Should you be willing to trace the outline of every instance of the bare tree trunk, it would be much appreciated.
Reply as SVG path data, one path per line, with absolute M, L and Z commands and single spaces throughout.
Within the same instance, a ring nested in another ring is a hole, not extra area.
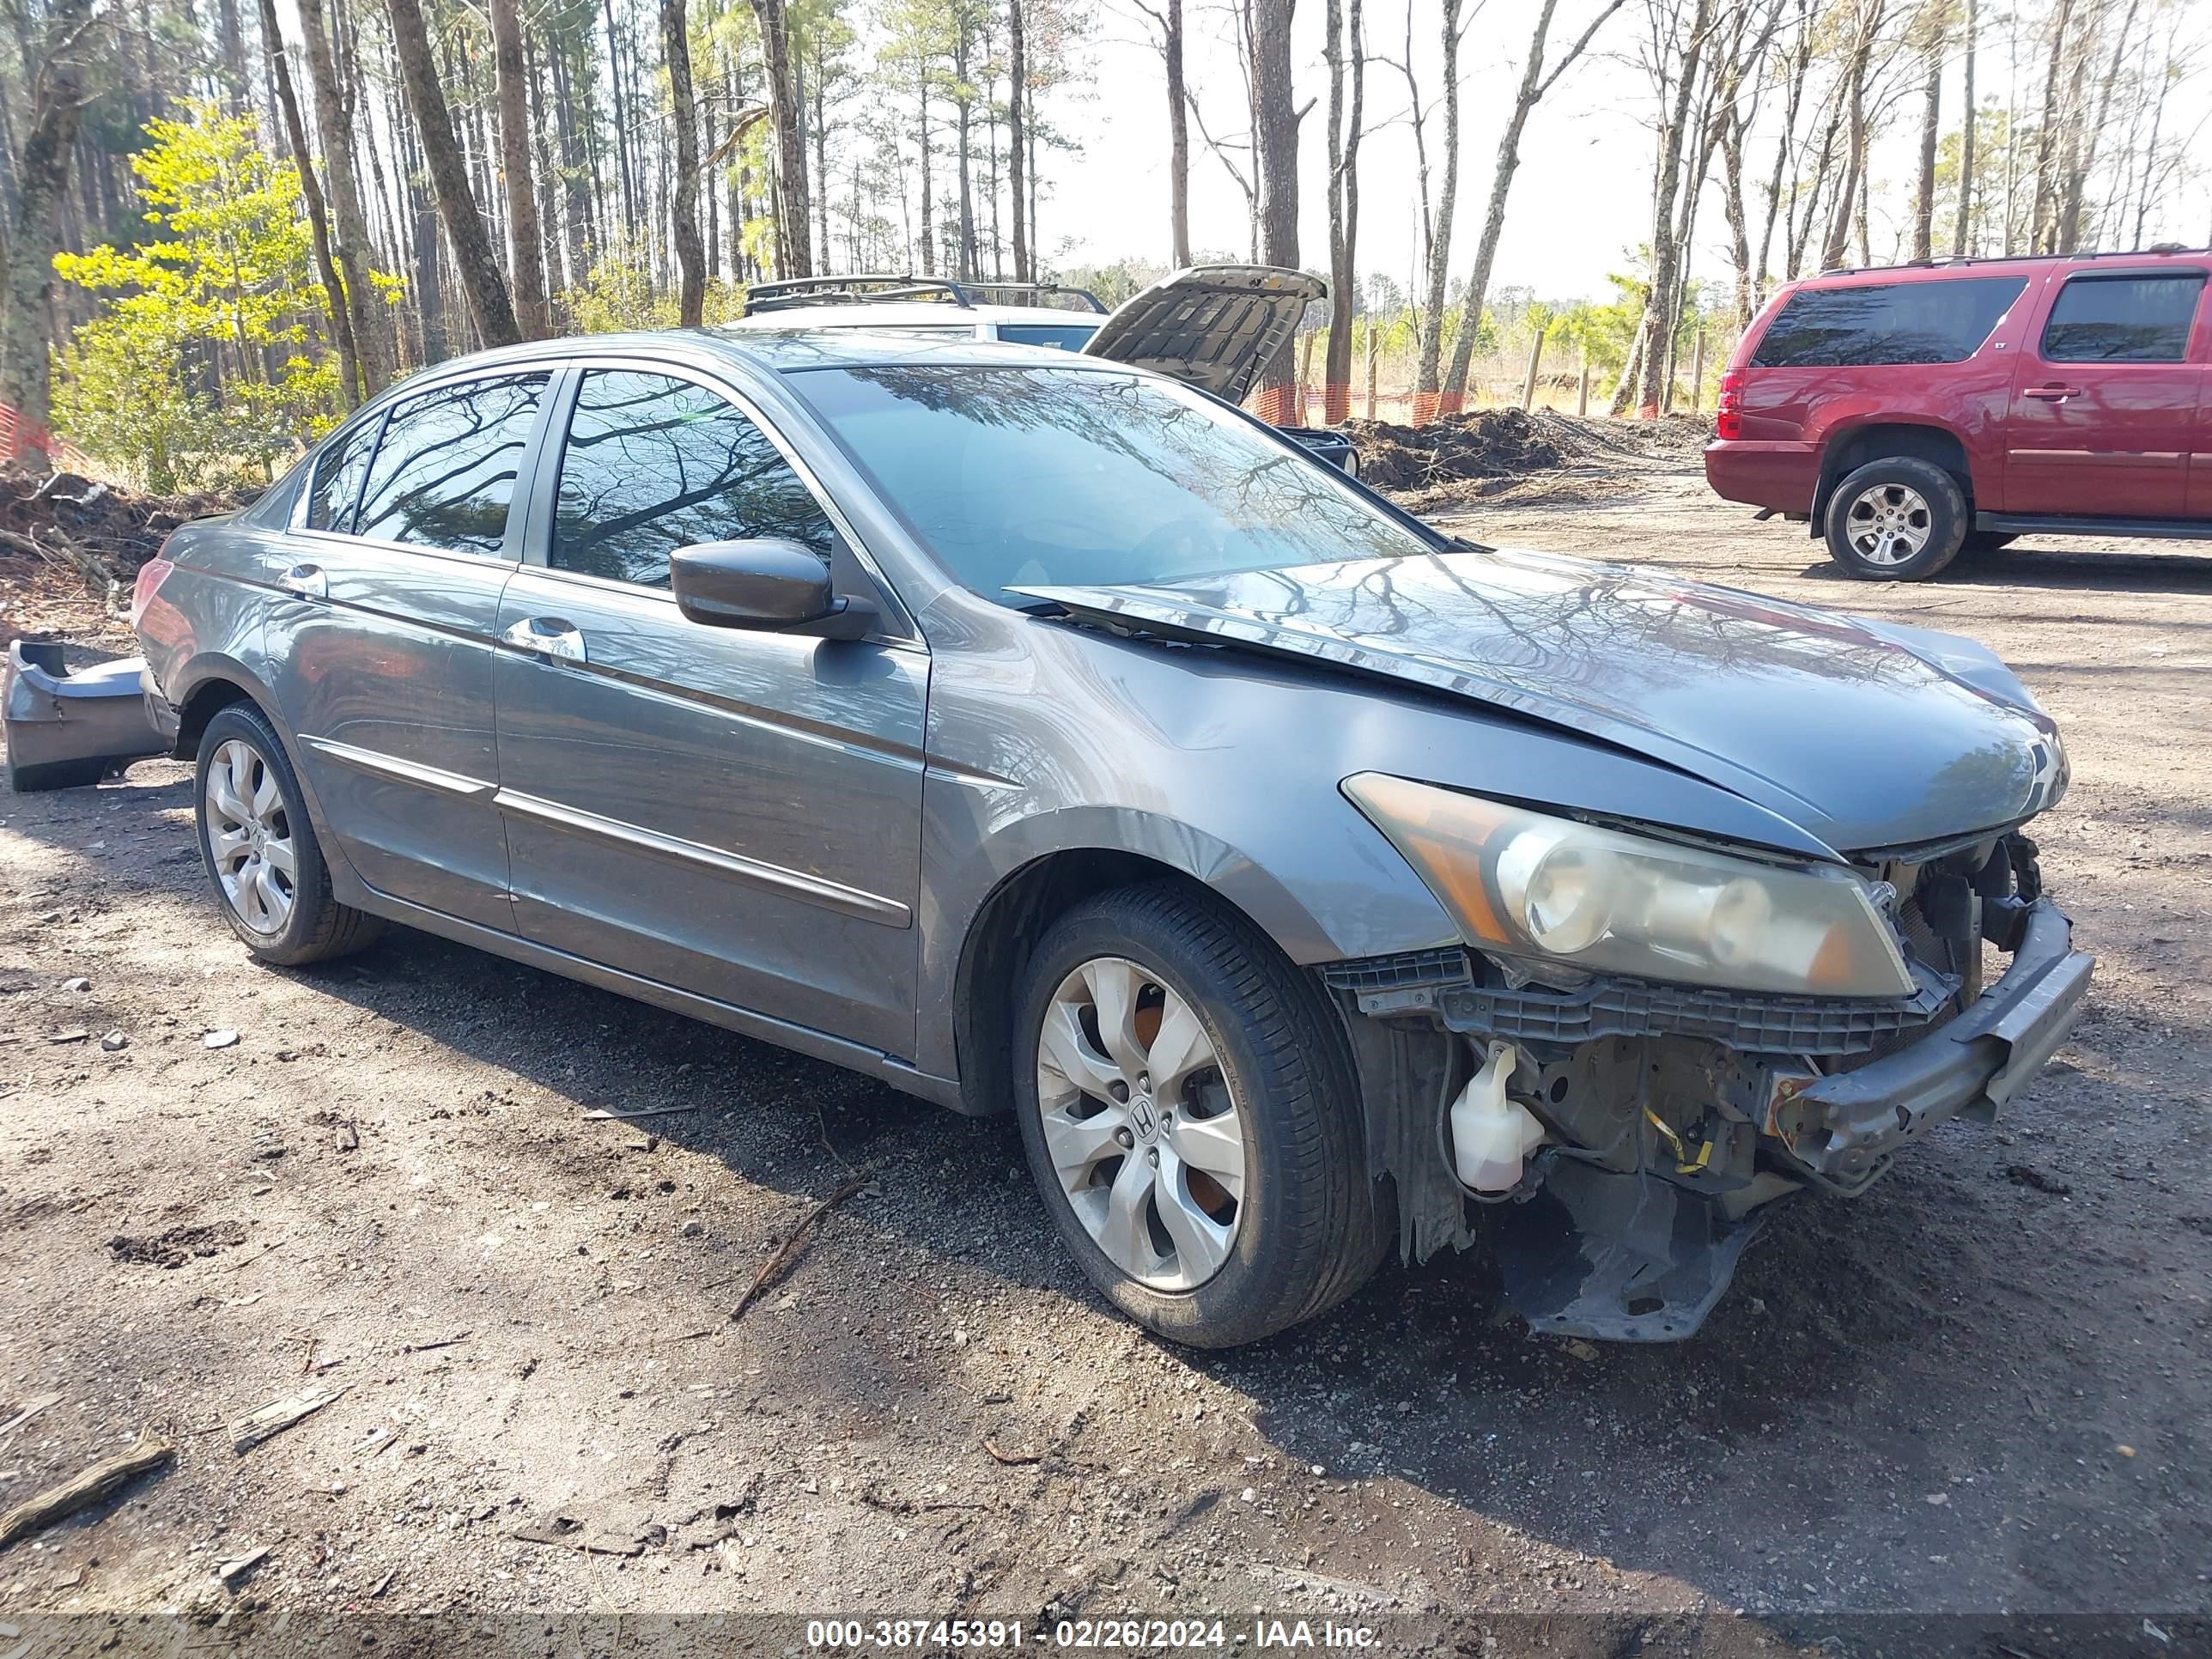
M 246 87 L 246 58 L 238 0 L 217 0 L 218 47 L 221 60 L 216 66 L 216 76 L 222 88 L 224 112 L 234 118 L 244 112 Z
M 19 194 L 14 222 L 0 254 L 0 403 L 12 407 L 16 421 L 8 457 L 34 472 L 50 471 L 50 372 L 47 329 L 54 256 L 59 248 L 57 222 L 70 186 L 71 159 L 88 93 L 80 56 L 92 26 L 91 0 L 57 0 L 48 15 L 42 62 L 31 73 L 32 120 L 16 171 Z
M 309 224 L 313 256 L 329 308 L 342 391 L 349 407 L 356 406 L 369 395 L 360 359 L 346 294 L 332 252 L 328 210 L 307 141 L 287 61 L 287 52 L 273 0 L 258 0 L 263 27 L 270 48 L 268 61 L 273 91 L 283 117 L 287 137 L 297 166 Z
M 1822 269 L 1836 269 L 1848 264 L 1849 239 L 1858 203 L 1860 180 L 1866 155 L 1867 136 L 1863 82 L 1865 62 L 1863 49 L 1852 58 L 1845 95 L 1848 101 L 1847 151 L 1840 190 L 1835 200 L 1827 233 L 1823 241 L 1820 259 Z
M 1442 343 L 1448 292 L 1449 266 L 1459 179 L 1460 109 L 1458 56 L 1462 30 L 1462 0 L 1442 0 L 1441 47 L 1444 108 L 1443 169 L 1433 226 L 1428 240 L 1422 311 L 1419 325 L 1413 417 L 1418 424 L 1434 414 L 1442 380 Z M 1411 37 L 1408 33 L 1408 65 L 1410 80 Z M 1417 145 L 1420 141 L 1419 125 L 1416 122 Z
M 660 18 L 664 52 L 671 83 L 674 149 L 672 207 L 674 250 L 678 269 L 678 314 L 680 325 L 695 328 L 702 325 L 707 271 L 698 213 L 699 162 L 694 93 L 685 0 L 661 0 Z M 802 238 L 807 232 L 802 221 Z
M 2081 135 L 2079 155 L 2067 181 L 2062 219 L 2061 244 L 2063 251 L 2075 251 L 2081 246 L 2083 200 L 2087 179 L 2094 170 L 2101 137 L 2110 116 L 2113 89 L 2130 41 L 2140 0 L 2130 0 L 2101 84 L 2096 115 Z
M 488 0 L 494 45 L 500 170 L 504 187 L 517 324 L 526 338 L 542 338 L 550 331 L 544 276 L 544 251 L 532 171 L 527 88 L 521 33 L 514 0 Z
M 1179 270 L 1193 264 L 1189 225 L 1188 191 L 1189 149 L 1188 97 L 1184 66 L 1185 41 L 1182 0 L 1165 0 L 1164 11 L 1153 14 L 1160 22 L 1170 127 L 1170 206 L 1172 264 Z
M 1963 68 L 1963 116 L 1954 249 L 1954 258 L 1968 258 L 1972 252 L 1972 220 L 1978 118 L 1975 82 L 1978 40 L 1978 0 L 1963 0 L 1965 34 Z
M 1498 146 L 1483 225 L 1462 308 L 1462 319 L 1442 396 L 1441 405 L 1447 413 L 1462 408 L 1474 347 L 1505 219 L 1508 196 L 1520 161 L 1519 146 L 1531 112 L 1556 82 L 1582 56 L 1599 29 L 1619 9 L 1623 0 L 1608 0 L 1580 37 L 1547 75 L 1544 52 L 1558 0 L 1542 0 L 1515 102 Z M 1689 82 L 1694 79 L 1694 60 L 1684 71 L 1685 90 L 1674 140 L 1674 153 L 1679 157 L 1681 121 L 1686 115 Z M 1699 0 L 1695 49 L 1701 51 L 1712 0 Z M 1673 218 L 1673 191 L 1657 216 L 1662 240 Z
M 1331 272 L 1330 319 L 1323 375 L 1323 423 L 1339 425 L 1349 416 L 1352 323 L 1357 288 L 1358 154 L 1363 131 L 1364 48 L 1360 1 L 1326 0 L 1325 46 L 1329 72 L 1328 149 L 1328 204 Z M 1348 68 L 1351 83 L 1350 104 L 1345 106 L 1345 82 Z
M 1028 72 L 1024 0 L 1009 0 L 1009 78 L 1008 117 L 1009 134 L 1008 173 L 1015 281 L 1036 281 L 1024 197 L 1025 116 Z
M 1912 259 L 1921 262 L 1932 260 L 1936 161 L 1941 125 L 1941 94 L 1944 34 L 1938 22 L 1923 20 L 1929 34 L 1923 43 L 1924 89 L 1912 227 Z
M 385 345 L 384 323 L 370 277 L 369 253 L 372 245 L 361 198 L 348 93 L 336 64 L 321 0 L 297 0 L 315 125 L 327 173 L 334 258 L 341 276 L 365 396 L 373 395 L 392 377 L 392 360 Z
M 969 82 L 971 40 L 968 16 L 957 9 L 953 20 L 954 103 L 956 114 L 958 223 L 956 277 L 964 281 L 978 278 L 975 226 L 972 186 L 972 99 Z
M 2053 229 L 2051 210 L 2054 198 L 2051 170 L 2059 122 L 2059 86 L 2073 0 L 2057 0 L 2051 20 L 2051 33 L 2041 116 L 2035 149 L 2035 179 L 2030 223 L 2031 251 L 2049 252 L 2048 241 Z
M 1670 354 L 1665 332 L 1675 314 L 1680 249 L 1673 230 L 1675 209 L 1680 189 L 1681 156 L 1692 100 L 1711 27 L 1712 0 L 1698 0 L 1688 40 L 1685 44 L 1674 101 L 1662 131 L 1653 217 L 1651 283 L 1639 331 L 1643 350 L 1641 383 L 1637 395 L 1639 417 L 1656 419 L 1668 395 L 1667 374 Z
M 508 290 L 470 185 L 440 82 L 418 0 L 387 0 L 397 55 L 470 319 L 484 345 L 515 344 L 521 339 Z
M 812 276 L 807 161 L 801 125 L 798 87 L 793 64 L 787 0 L 751 0 L 751 7 L 759 29 L 771 120 L 775 140 L 779 277 Z
M 936 274 L 936 258 L 932 179 L 932 148 L 929 118 L 929 67 L 926 57 L 917 62 L 919 179 L 919 217 L 921 259 L 923 275 Z
M 1251 0 L 1255 165 L 1257 174 L 1261 257 L 1266 264 L 1285 268 L 1299 267 L 1297 156 L 1302 112 L 1295 104 L 1291 30 L 1296 0 Z M 1256 407 L 1262 417 L 1281 423 L 1289 418 L 1291 362 L 1287 343 L 1283 354 L 1263 374 L 1258 388 Z

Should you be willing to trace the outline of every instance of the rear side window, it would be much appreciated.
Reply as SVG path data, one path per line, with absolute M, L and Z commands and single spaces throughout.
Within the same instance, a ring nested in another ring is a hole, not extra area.
M 2008 276 L 1802 289 L 1790 297 L 1766 330 L 1751 361 L 1754 367 L 1844 367 L 1956 362 L 1965 361 L 1978 349 L 2025 288 L 2025 278 Z
M 820 503 L 758 425 L 718 392 L 672 376 L 625 370 L 592 370 L 583 375 L 562 460 L 550 566 L 620 581 L 664 587 L 669 580 L 669 556 L 674 550 L 714 541 L 773 537 L 792 538 L 830 560 L 836 535 Z
M 428 392 L 394 407 L 369 471 L 357 520 L 357 534 L 490 558 L 501 555 L 519 468 L 550 376 L 543 372 L 474 380 Z
M 1001 341 L 1080 351 L 1097 329 L 1097 323 L 1076 323 L 1022 324 L 1000 324 L 996 333 Z
M 361 490 L 382 421 L 380 416 L 357 423 L 323 448 L 315 463 L 305 521 L 306 527 L 343 534 L 352 533 Z
M 2075 277 L 2067 282 L 2055 302 L 2043 335 L 2040 356 L 2049 362 L 2179 362 L 2186 359 L 2191 328 L 2206 278 L 2202 273 L 2169 275 Z

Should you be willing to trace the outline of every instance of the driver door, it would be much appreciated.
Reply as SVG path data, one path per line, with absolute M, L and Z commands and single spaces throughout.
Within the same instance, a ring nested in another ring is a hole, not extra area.
M 537 942 L 651 980 L 904 1057 L 913 1051 L 927 651 L 910 638 L 842 641 L 699 624 L 682 617 L 668 587 L 670 551 L 703 542 L 775 535 L 799 540 L 829 562 L 841 592 L 876 599 L 872 581 L 816 495 L 759 421 L 724 390 L 671 366 L 580 368 L 561 388 L 525 565 L 507 585 L 496 624 L 495 723 L 517 929 Z

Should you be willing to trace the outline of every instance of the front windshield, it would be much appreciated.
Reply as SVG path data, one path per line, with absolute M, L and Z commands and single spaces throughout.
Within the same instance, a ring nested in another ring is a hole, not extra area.
M 793 372 L 791 379 L 920 541 L 966 586 L 1004 602 L 1007 587 L 1144 584 L 1211 574 L 1432 553 L 1439 544 L 1345 483 L 1340 474 L 1199 394 L 1171 383 L 1102 368 L 894 365 Z

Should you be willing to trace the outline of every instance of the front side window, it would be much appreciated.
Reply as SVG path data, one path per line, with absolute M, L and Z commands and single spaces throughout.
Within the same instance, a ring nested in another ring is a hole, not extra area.
M 1206 574 L 1432 555 L 1441 542 L 1347 483 L 1338 471 L 1199 393 L 1172 382 L 1104 368 L 890 366 L 796 371 L 788 375 L 921 543 L 964 586 L 994 599 L 1013 586 L 1163 582 Z
M 583 375 L 562 460 L 550 566 L 617 580 L 664 587 L 669 580 L 669 555 L 677 549 L 717 541 L 779 537 L 797 540 L 829 560 L 836 535 L 819 502 L 759 426 L 716 392 L 670 375 L 627 370 L 592 370 Z
M 382 423 L 381 415 L 358 422 L 325 446 L 315 461 L 305 520 L 306 527 L 343 534 L 352 534 L 361 490 Z
M 1786 301 L 1762 337 L 1751 361 L 1753 367 L 1785 368 L 1873 366 L 1964 362 L 1978 351 L 2026 288 L 2024 277 L 1981 277 L 1800 289 Z
M 428 392 L 394 406 L 369 471 L 357 520 L 357 533 L 365 537 L 490 557 L 501 556 L 518 472 L 550 376 L 540 371 L 471 381 Z
M 2126 276 L 2081 276 L 2069 280 L 2056 300 L 2044 332 L 2040 355 L 2047 362 L 2180 362 L 2186 359 L 2191 328 L 2206 279 L 2203 272 Z

